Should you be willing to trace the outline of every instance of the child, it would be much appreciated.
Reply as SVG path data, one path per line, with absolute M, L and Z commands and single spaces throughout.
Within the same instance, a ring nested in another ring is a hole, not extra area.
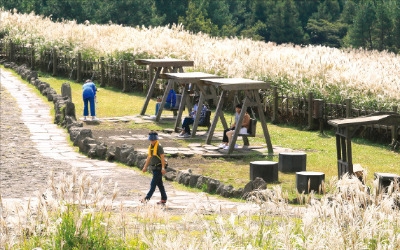
M 163 183 L 162 177 L 166 172 L 165 167 L 165 163 L 164 152 L 163 147 L 159 144 L 157 132 L 151 131 L 149 135 L 148 139 L 151 143 L 148 149 L 148 155 L 142 171 L 145 172 L 147 171 L 147 167 L 150 165 L 152 166 L 152 170 L 153 176 L 152 181 L 151 179 L 150 189 L 145 198 L 140 201 L 143 203 L 149 201 L 155 190 L 157 186 L 161 194 L 161 200 L 157 204 L 163 205 L 167 202 L 167 197 L 165 189 Z

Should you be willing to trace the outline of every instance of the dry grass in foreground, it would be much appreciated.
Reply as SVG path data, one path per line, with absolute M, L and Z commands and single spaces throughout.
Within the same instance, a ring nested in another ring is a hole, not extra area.
M 117 186 L 111 197 L 103 197 L 102 181 L 92 182 L 90 177 L 73 169 L 72 173 L 63 173 L 58 180 L 51 174 L 49 178 L 47 191 L 34 197 L 27 203 L 18 204 L 14 207 L 5 206 L 5 202 L 1 200 L 0 234 L 0 245 L 6 249 L 32 249 L 38 247 L 43 249 L 199 249 L 400 249 L 400 196 L 399 183 L 389 186 L 387 193 L 378 193 L 376 184 L 370 191 L 357 180 L 345 178 L 333 184 L 335 189 L 331 195 L 317 199 L 312 194 L 301 197 L 306 206 L 294 208 L 288 205 L 279 187 L 254 193 L 245 204 L 237 207 L 237 211 L 230 214 L 217 213 L 206 215 L 192 207 L 182 216 L 171 215 L 165 210 L 150 206 L 138 207 L 133 211 L 128 212 L 124 207 L 113 204 L 118 192 Z M 198 202 L 208 202 L 200 196 Z

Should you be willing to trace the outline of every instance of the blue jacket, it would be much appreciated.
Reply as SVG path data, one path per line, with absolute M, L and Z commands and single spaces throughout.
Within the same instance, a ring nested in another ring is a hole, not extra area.
M 169 105 L 169 103 L 171 108 L 175 107 L 176 103 L 176 92 L 172 89 L 171 89 L 168 94 L 166 101 L 166 105 Z
M 86 98 L 91 98 L 96 96 L 96 93 L 97 89 L 94 83 L 92 82 L 88 82 L 84 84 L 82 88 L 83 88 L 83 96 L 84 100 Z

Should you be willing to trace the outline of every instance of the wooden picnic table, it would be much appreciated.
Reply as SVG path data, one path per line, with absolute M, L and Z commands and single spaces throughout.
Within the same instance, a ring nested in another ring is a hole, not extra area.
M 146 98 L 141 111 L 140 115 L 145 115 L 147 108 L 149 102 L 152 97 L 157 81 L 162 74 L 170 72 L 184 72 L 182 67 L 193 67 L 195 62 L 190 60 L 168 59 L 138 59 L 134 62 L 139 65 L 148 65 L 150 73 L 151 84 L 150 84 Z M 153 77 L 153 69 L 157 69 L 155 74 Z
M 329 120 L 328 123 L 336 128 L 336 141 L 337 155 L 338 177 L 340 178 L 346 173 L 350 174 L 354 174 L 353 168 L 352 145 L 352 139 L 355 134 L 360 126 L 376 124 L 389 125 L 395 126 L 393 130 L 397 132 L 397 127 L 400 123 L 400 114 L 393 112 L 378 112 L 369 115 L 360 117 Z
M 258 112 L 269 154 L 273 152 L 273 148 L 264 115 L 259 94 L 259 89 L 267 89 L 271 87 L 270 83 L 255 80 L 239 78 L 219 78 L 215 79 L 205 79 L 201 80 L 202 84 L 208 84 L 221 89 L 221 91 L 216 111 L 206 140 L 206 144 L 211 144 L 211 142 L 215 128 L 219 117 L 223 123 L 224 129 L 228 128 L 222 109 L 225 94 L 229 91 L 243 91 L 245 95 L 243 102 L 242 110 L 239 117 L 238 124 L 242 124 L 243 118 L 246 112 L 247 108 L 253 106 L 257 107 Z M 234 148 L 239 132 L 240 128 L 236 128 L 235 132 L 229 145 L 228 154 L 231 154 Z
M 174 127 L 176 132 L 181 122 L 183 110 L 184 112 L 186 106 L 190 112 L 192 107 L 192 103 L 190 101 L 189 94 L 188 90 L 189 84 L 193 84 L 196 89 L 198 83 L 199 84 L 201 79 L 218 78 L 218 76 L 216 75 L 200 72 L 188 72 L 186 73 L 167 73 L 163 74 L 163 78 L 168 79 L 168 84 L 165 90 L 161 104 L 158 113 L 156 117 L 156 121 L 159 121 L 162 111 L 170 89 L 171 89 L 174 83 L 177 83 L 184 86 L 180 105 L 178 111 Z M 199 122 L 200 115 L 196 115 L 193 126 L 191 137 L 195 136 Z M 198 107 L 202 107 L 204 102 L 204 97 L 200 96 L 199 100 Z

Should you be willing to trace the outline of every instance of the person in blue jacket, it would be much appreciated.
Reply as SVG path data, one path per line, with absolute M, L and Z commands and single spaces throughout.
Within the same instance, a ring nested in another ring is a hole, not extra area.
M 83 116 L 84 114 L 84 120 L 86 120 L 88 115 L 89 115 L 88 105 L 90 105 L 90 113 L 92 117 L 92 120 L 97 120 L 96 116 L 95 107 L 95 102 L 97 89 L 93 81 L 89 79 L 87 80 L 86 80 L 82 88 L 83 88 L 83 93 L 82 93 L 84 105 Z
M 175 93 L 174 89 L 171 89 L 168 94 L 166 101 L 164 105 L 164 108 L 169 109 L 171 109 L 175 107 L 176 103 L 176 91 Z M 161 104 L 161 96 L 157 101 L 156 106 L 155 115 L 157 115 L 159 109 Z

